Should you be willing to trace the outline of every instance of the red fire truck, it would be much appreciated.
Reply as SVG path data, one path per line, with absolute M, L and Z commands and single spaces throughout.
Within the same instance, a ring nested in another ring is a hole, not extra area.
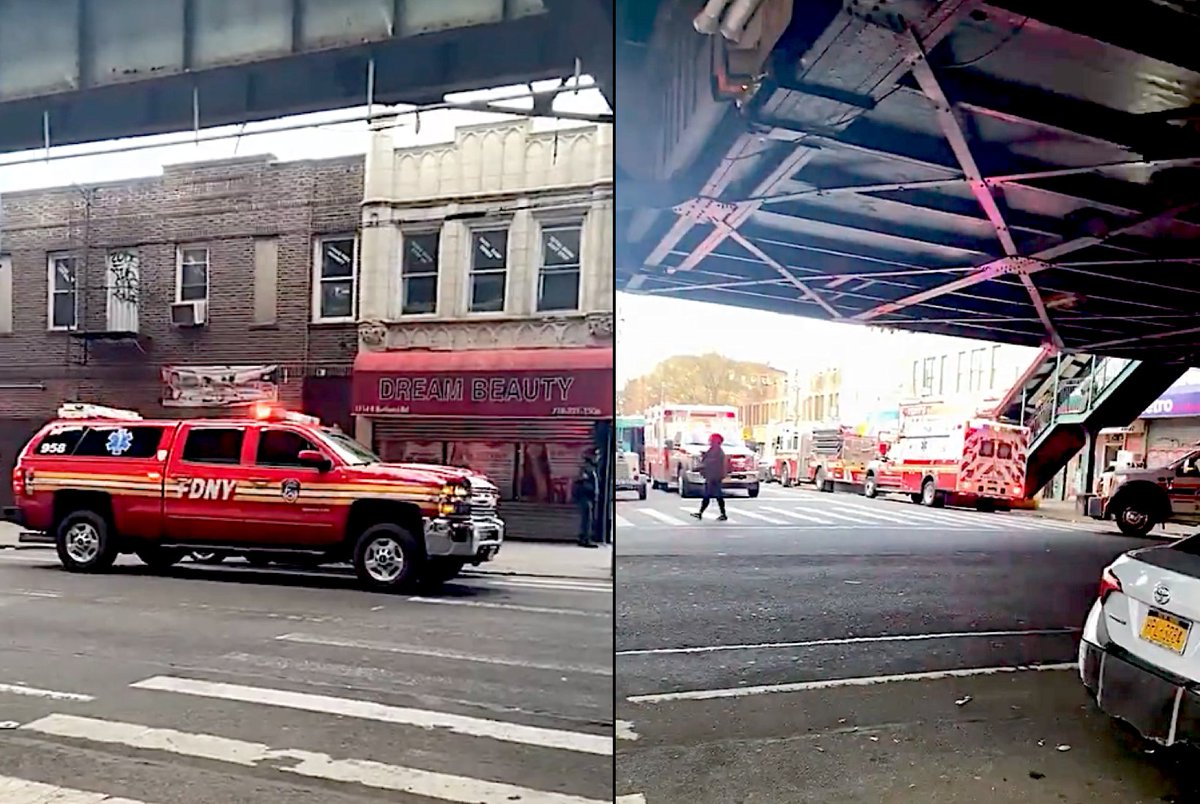
M 773 443 L 773 476 L 785 487 L 802 482 L 812 482 L 812 432 L 806 429 L 786 425 L 780 430 Z
M 735 408 L 726 406 L 668 404 L 655 407 L 646 412 L 645 449 L 647 469 L 653 488 L 670 491 L 675 489 L 684 497 L 696 496 L 701 490 L 703 479 L 697 471 L 701 455 L 708 449 L 710 435 L 717 432 L 724 438 L 723 449 L 728 459 L 727 473 L 723 483 L 723 489 L 743 489 L 752 497 L 757 497 L 760 489 L 755 455 L 745 444 Z
M 860 434 L 856 428 L 843 425 L 816 427 L 812 433 L 812 453 L 809 463 L 809 477 L 819 491 L 832 492 L 838 489 L 850 489 L 856 492 L 862 488 L 869 463 L 879 456 L 879 442 L 876 437 Z
M 1008 509 L 1016 501 L 1024 497 L 1029 429 L 983 418 L 944 413 L 935 403 L 901 407 L 900 433 L 894 446 L 868 467 L 863 489 L 868 498 L 887 492 L 908 494 L 914 502 L 928 506 L 973 505 L 982 510 Z

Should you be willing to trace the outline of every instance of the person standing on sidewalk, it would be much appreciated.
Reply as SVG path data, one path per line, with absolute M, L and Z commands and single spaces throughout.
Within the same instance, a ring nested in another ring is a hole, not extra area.
M 580 472 L 575 481 L 573 489 L 573 496 L 580 509 L 580 527 L 578 542 L 580 546 L 588 548 L 598 548 L 594 534 L 595 529 L 594 516 L 598 487 L 596 460 L 594 452 L 589 452 L 584 458 Z
M 725 502 L 723 495 L 722 483 L 726 473 L 726 456 L 722 449 L 723 437 L 718 433 L 713 433 L 709 439 L 709 449 L 702 455 L 699 470 L 704 479 L 704 491 L 699 511 L 690 515 L 700 521 L 712 498 L 716 500 L 719 511 L 718 521 L 727 521 Z

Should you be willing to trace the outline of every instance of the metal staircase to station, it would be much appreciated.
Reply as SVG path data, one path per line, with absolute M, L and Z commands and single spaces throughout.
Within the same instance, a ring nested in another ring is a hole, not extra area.
M 1026 475 L 1026 497 L 1034 497 L 1102 428 L 1127 426 L 1188 370 L 1186 365 L 1152 363 L 1127 359 L 1061 352 L 1045 347 L 1031 365 L 994 409 L 992 415 L 1002 420 L 1030 427 L 1031 437 Z

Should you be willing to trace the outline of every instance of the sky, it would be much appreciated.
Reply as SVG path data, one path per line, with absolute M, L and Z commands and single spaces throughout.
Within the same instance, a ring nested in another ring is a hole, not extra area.
M 164 165 L 270 153 L 282 161 L 323 158 L 365 153 L 370 142 L 364 106 L 249 124 L 187 132 L 0 155 L 0 205 L 4 193 L 55 186 L 113 181 L 160 175 Z M 787 370 L 823 368 L 837 362 L 870 353 L 886 358 L 890 340 L 881 332 L 862 327 L 662 297 L 617 294 L 617 386 L 652 370 L 657 363 L 676 354 L 696 354 L 715 351 L 734 359 L 762 362 Z M 395 112 L 401 114 L 393 134 L 397 148 L 452 141 L 455 127 L 507 119 L 511 116 L 459 110 L 440 110 L 416 114 L 407 106 L 375 106 L 371 113 Z M 610 110 L 589 76 L 580 77 L 579 89 L 560 94 L 553 108 L 563 112 L 604 113 Z M 447 101 L 485 100 L 516 95 L 528 91 L 526 85 L 447 95 Z M 538 130 L 589 124 L 576 121 L 535 118 L 532 125 Z M 556 80 L 533 83 L 537 92 L 555 86 Z M 515 108 L 530 108 L 532 100 L 508 102 Z M 296 130 L 269 131 L 287 126 Z
M 365 153 L 369 143 L 368 123 L 358 119 L 367 116 L 366 106 L 235 126 L 201 129 L 199 143 L 194 132 L 189 132 L 70 146 L 0 155 L 0 202 L 4 193 L 55 186 L 113 181 L 160 175 L 164 165 L 270 153 L 283 161 L 334 157 Z M 442 110 L 413 114 L 410 106 L 376 106 L 371 111 L 376 114 L 392 111 L 402 114 L 394 133 L 397 148 L 451 141 L 456 126 L 512 119 L 507 115 L 458 110 Z M 580 76 L 580 88 L 557 96 L 553 109 L 560 112 L 605 113 L 610 110 L 590 76 Z M 529 90 L 522 85 L 446 95 L 447 101 L 474 101 L 513 96 Z M 534 130 L 591 125 L 585 122 L 534 118 Z M 557 80 L 534 82 L 536 92 L 554 87 Z M 265 133 L 267 129 L 303 125 L 308 127 L 290 131 Z M 509 102 L 512 108 L 531 108 L 532 100 Z M 136 145 L 154 147 L 118 153 L 111 152 Z M 204 141 L 226 135 L 236 135 L 227 139 Z

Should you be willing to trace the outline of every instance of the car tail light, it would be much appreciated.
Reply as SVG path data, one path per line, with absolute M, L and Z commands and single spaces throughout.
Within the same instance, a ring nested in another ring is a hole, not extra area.
M 18 466 L 12 470 L 12 486 L 15 496 L 19 497 L 25 495 L 25 485 L 24 470 Z
M 1111 567 L 1107 567 L 1103 571 L 1099 587 L 1099 592 L 1098 596 L 1101 603 L 1105 601 L 1109 594 L 1113 592 L 1121 592 L 1122 588 L 1120 580 L 1114 574 Z

